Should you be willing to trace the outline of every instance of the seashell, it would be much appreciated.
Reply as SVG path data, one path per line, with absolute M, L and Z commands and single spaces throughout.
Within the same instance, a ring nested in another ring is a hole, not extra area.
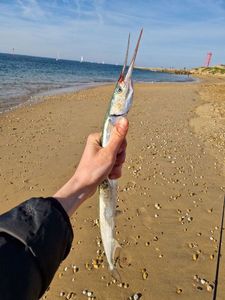
M 143 280 L 146 280 L 148 278 L 148 274 L 146 269 L 143 269 L 142 272 L 142 276 Z
M 158 203 L 157 203 L 153 206 L 155 206 L 155 208 L 159 210 L 160 208 L 161 210 L 161 205 Z
M 93 296 L 93 292 L 91 291 L 87 291 L 87 295 L 88 297 L 92 297 Z
M 177 288 L 176 291 L 177 294 L 181 294 L 183 292 L 181 288 Z
M 204 285 L 208 282 L 204 279 L 201 279 L 200 282 L 203 286 Z
M 198 259 L 199 255 L 199 254 L 196 253 L 192 255 L 193 262 L 194 261 L 196 261 Z
M 207 287 L 206 288 L 208 292 L 212 292 L 213 288 L 214 288 L 212 284 L 207 284 Z
M 210 257 L 211 260 L 213 260 L 215 256 L 213 255 L 215 254 L 211 254 Z

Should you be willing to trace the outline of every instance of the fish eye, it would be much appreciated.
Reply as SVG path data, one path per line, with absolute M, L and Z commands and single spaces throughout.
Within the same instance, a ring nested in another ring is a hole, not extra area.
M 118 87 L 117 92 L 120 93 L 122 92 L 122 88 L 120 87 Z

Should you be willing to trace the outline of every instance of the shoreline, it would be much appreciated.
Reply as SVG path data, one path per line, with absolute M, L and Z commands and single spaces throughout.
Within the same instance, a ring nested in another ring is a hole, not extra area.
M 97 251 L 102 250 L 99 229 L 96 223 L 98 216 L 98 198 L 97 194 L 83 204 L 71 219 L 75 234 L 72 250 L 57 272 L 48 292 L 42 299 L 63 299 L 59 293 L 65 293 L 65 298 L 72 292 L 77 295 L 70 299 L 82 299 L 82 290 L 87 289 L 93 291 L 97 299 L 103 300 L 126 299 L 135 293 L 142 293 L 143 299 L 172 300 L 180 298 L 187 300 L 211 299 L 216 266 L 221 210 L 225 188 L 225 177 L 222 171 L 222 149 L 214 146 L 221 140 L 211 139 L 212 130 L 201 121 L 203 116 L 199 114 L 199 107 L 203 106 L 204 117 L 213 121 L 213 133 L 224 128 L 225 108 L 223 104 L 224 84 L 211 79 L 193 84 L 185 83 L 135 84 L 134 104 L 129 115 L 130 127 L 128 138 L 127 158 L 124 166 L 123 175 L 119 182 L 119 194 L 118 209 L 122 212 L 116 219 L 116 238 L 122 246 L 120 255 L 118 268 L 123 282 L 127 284 L 127 288 L 121 287 L 118 282 L 113 282 L 103 255 L 103 263 L 95 268 L 93 262 L 97 256 Z M 78 163 L 88 134 L 100 130 L 114 85 L 107 85 L 58 96 L 48 96 L 46 101 L 14 110 L 7 114 L 2 114 L 0 120 L 0 142 L 1 156 L 0 188 L 2 192 L 1 203 L 1 213 L 32 196 L 50 196 L 70 177 Z M 219 278 L 218 295 L 222 300 L 225 296 L 223 279 L 225 271 L 222 267 Z M 207 102 L 213 103 L 211 109 L 216 103 L 216 111 L 205 109 Z M 76 265 L 79 270 L 74 275 L 72 265 Z M 202 284 L 200 279 L 204 279 L 206 283 Z M 225 263 L 222 256 L 221 265 Z
M 28 106 L 36 103 L 45 101 L 45 99 L 49 96 L 67 95 L 82 90 L 86 90 L 90 88 L 94 88 L 100 86 L 115 84 L 115 82 L 91 82 L 87 83 L 80 83 L 73 85 L 75 86 L 56 88 L 48 89 L 30 94 L 31 95 L 20 97 L 25 100 L 20 103 L 6 109 L 1 108 L 0 112 L 0 116 L 5 113 L 9 112 L 21 107 L 28 105 Z M 196 78 L 192 78 L 192 80 L 182 81 L 151 81 L 147 82 L 143 81 L 134 82 L 134 84 L 154 84 L 166 83 L 170 84 L 171 83 L 192 83 L 196 82 Z

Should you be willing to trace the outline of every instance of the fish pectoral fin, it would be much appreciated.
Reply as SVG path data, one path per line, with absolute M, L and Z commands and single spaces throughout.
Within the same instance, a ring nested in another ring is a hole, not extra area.
M 112 271 L 111 269 L 111 274 L 113 278 L 117 280 L 117 282 L 121 282 L 122 283 L 123 282 L 122 279 L 121 275 L 117 269 L 115 267 Z

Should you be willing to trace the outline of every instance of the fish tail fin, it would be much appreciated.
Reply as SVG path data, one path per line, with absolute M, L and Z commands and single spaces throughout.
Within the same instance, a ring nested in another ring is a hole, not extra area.
M 115 269 L 111 270 L 111 274 L 114 279 L 116 279 L 116 281 L 121 282 L 122 282 L 122 278 L 120 273 L 119 272 L 117 268 L 113 268 Z
M 116 251 L 118 248 L 122 248 L 121 247 L 119 243 L 115 238 L 114 240 L 114 246 L 112 254 L 113 262 L 114 260 L 114 266 L 116 261 L 115 255 L 116 257 Z

